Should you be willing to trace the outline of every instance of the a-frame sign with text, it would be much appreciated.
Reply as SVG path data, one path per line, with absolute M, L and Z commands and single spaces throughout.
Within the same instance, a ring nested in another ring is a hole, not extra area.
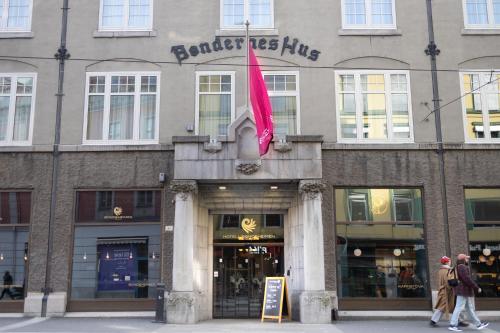
M 265 319 L 272 319 L 277 320 L 281 323 L 284 312 L 286 312 L 286 315 L 290 321 L 291 319 L 291 308 L 289 300 L 289 295 L 288 288 L 285 277 L 266 277 L 265 285 L 264 298 L 262 312 L 262 322 Z

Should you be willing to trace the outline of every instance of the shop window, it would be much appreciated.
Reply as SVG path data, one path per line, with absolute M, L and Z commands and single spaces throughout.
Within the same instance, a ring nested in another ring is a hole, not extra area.
M 265 215 L 265 227 L 268 228 L 276 228 L 283 227 L 283 215 L 279 214 L 269 214 Z
M 407 298 L 425 298 L 429 297 L 426 247 L 424 240 L 424 224 L 422 218 L 421 191 L 417 189 L 336 189 L 335 192 L 338 278 L 339 284 L 339 294 L 341 298 L 382 298 L 386 299 Z
M 500 297 L 500 189 L 465 189 L 465 201 L 468 229 L 469 247 L 471 258 L 471 267 L 473 276 L 483 291 L 477 297 L 486 298 L 496 298 Z
M 27 273 L 29 254 L 29 227 L 31 216 L 31 192 L 0 192 L 0 285 L 0 308 L 4 300 L 24 300 L 26 293 Z
M 274 27 L 274 0 L 221 0 L 221 29 L 245 29 L 245 21 L 249 21 L 251 29 L 269 29 Z

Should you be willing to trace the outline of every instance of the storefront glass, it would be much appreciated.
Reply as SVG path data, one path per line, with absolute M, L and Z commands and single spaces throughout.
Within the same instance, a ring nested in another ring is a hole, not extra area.
M 26 290 L 29 250 L 29 226 L 31 215 L 31 192 L 0 192 L 0 272 L 2 280 L 0 280 L 0 306 L 3 301 L 14 300 L 23 300 L 26 294 Z
M 471 258 L 471 267 L 473 276 L 483 291 L 476 296 L 483 298 L 496 298 L 500 297 L 500 189 L 465 189 L 465 203 L 468 229 L 469 247 Z
M 353 189 L 335 189 L 337 246 L 337 255 L 339 294 L 340 298 L 424 298 L 428 296 L 428 284 L 427 257 L 424 238 L 424 228 L 421 191 L 417 189 Z
M 71 296 L 73 300 L 90 299 L 135 299 L 154 298 L 156 285 L 160 280 L 160 234 L 161 191 L 83 191 L 77 193 L 77 210 L 73 257 L 72 291 Z

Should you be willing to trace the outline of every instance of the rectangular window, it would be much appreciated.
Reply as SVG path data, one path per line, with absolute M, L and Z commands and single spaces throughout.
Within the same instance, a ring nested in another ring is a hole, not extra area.
M 466 141 L 473 142 L 500 142 L 500 72 L 477 72 L 475 73 L 461 73 L 463 99 L 462 100 L 462 105 L 464 117 L 465 131 Z
M 465 189 L 465 202 L 467 226 L 469 243 L 471 269 L 473 273 L 473 277 L 483 291 L 476 297 L 487 298 L 500 298 L 500 188 L 480 189 L 475 189 Z
M 395 16 L 395 0 L 342 0 L 343 18 L 343 29 L 396 29 Z
M 197 88 L 196 107 L 196 123 L 197 134 L 209 136 L 214 139 L 221 135 L 223 136 L 227 135 L 227 130 L 229 125 L 234 118 L 234 72 L 197 72 L 196 81 Z
M 152 30 L 153 0 L 101 0 L 100 15 L 100 22 L 99 26 L 101 31 L 148 31 Z
M 0 145 L 31 145 L 34 111 L 34 100 L 36 80 L 36 74 L 4 74 L 0 73 Z
M 0 32 L 27 32 L 31 30 L 32 1 L 33 0 L 0 0 Z
M 273 115 L 274 131 L 276 136 L 283 136 L 300 134 L 298 123 L 298 118 L 300 105 L 299 94 L 299 78 L 298 73 L 287 72 L 273 73 L 265 72 L 263 74 L 268 91 L 272 107 Z
M 500 0 L 463 0 L 464 15 L 465 23 L 465 28 L 471 28 L 496 29 L 500 28 Z
M 157 143 L 158 137 L 159 95 L 160 88 L 159 83 L 160 74 L 156 72 L 148 72 L 144 73 L 87 73 L 87 88 L 85 114 L 85 128 L 83 142 L 89 144 L 134 144 Z
M 272 29 L 274 26 L 274 0 L 221 0 L 221 29 L 241 29 L 245 28 L 245 23 L 248 19 L 251 29 Z
M 426 246 L 424 239 L 424 227 L 421 191 L 417 189 L 384 189 L 353 188 L 349 189 L 335 189 L 335 217 L 339 292 L 340 298 L 406 299 L 429 298 Z
M 409 142 L 413 141 L 409 76 L 408 72 L 399 72 L 395 71 L 385 72 L 363 72 L 347 71 L 345 72 L 337 72 L 336 76 L 337 94 L 337 120 L 339 141 L 348 142 Z

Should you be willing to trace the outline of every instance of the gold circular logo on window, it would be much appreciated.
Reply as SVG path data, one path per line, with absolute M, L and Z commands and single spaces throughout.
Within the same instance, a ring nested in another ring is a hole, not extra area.
M 122 215 L 123 211 L 124 210 L 120 207 L 116 207 L 113 209 L 114 215 L 118 217 Z
M 381 215 L 386 213 L 388 209 L 388 202 L 384 198 L 376 197 L 373 199 L 373 203 L 372 210 L 373 214 L 377 215 Z
M 242 220 L 242 228 L 247 234 L 252 233 L 253 233 L 256 228 L 257 224 L 255 220 L 253 219 L 246 218 Z

